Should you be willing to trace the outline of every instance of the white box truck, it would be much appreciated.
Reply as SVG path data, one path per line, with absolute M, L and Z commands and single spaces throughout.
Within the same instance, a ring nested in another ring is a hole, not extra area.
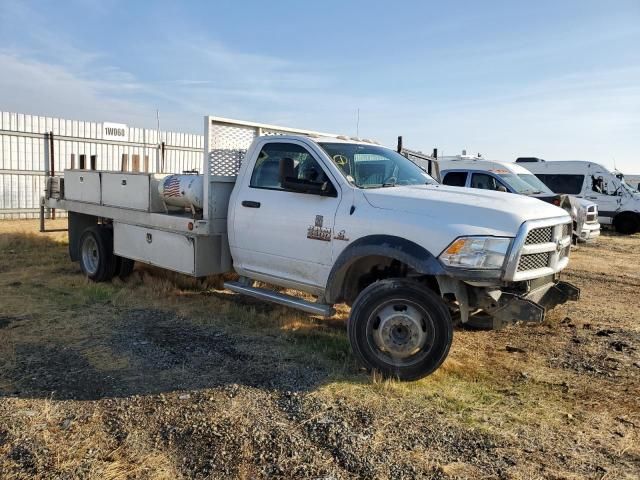
M 498 192 L 444 187 L 399 153 L 371 142 L 341 136 L 205 116 L 205 150 L 201 175 L 172 175 L 70 170 L 49 179 L 45 205 L 69 211 L 69 252 L 89 278 L 98 282 L 129 273 L 133 260 L 196 276 L 236 271 L 240 279 L 224 284 L 232 291 L 329 317 L 335 304 L 343 302 L 351 306 L 347 331 L 354 354 L 366 367 L 403 380 L 417 379 L 434 371 L 447 357 L 453 334 L 452 312 L 465 322 L 478 310 L 491 317 L 496 326 L 515 321 L 542 322 L 546 309 L 579 297 L 579 289 L 559 278 L 569 259 L 572 220 L 564 210 L 523 196 L 507 196 Z M 314 294 L 315 302 L 254 285 L 255 281 Z
M 553 191 L 559 193 L 566 193 L 595 202 L 598 206 L 598 214 L 600 223 L 613 226 L 617 232 L 625 234 L 632 234 L 640 231 L 640 192 L 626 183 L 622 174 L 618 172 L 612 172 L 600 164 L 588 161 L 547 161 L 534 157 L 520 157 L 515 161 L 534 174 Z

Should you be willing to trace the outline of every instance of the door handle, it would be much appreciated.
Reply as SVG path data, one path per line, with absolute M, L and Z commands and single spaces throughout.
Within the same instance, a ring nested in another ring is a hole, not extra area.
M 260 202 L 252 201 L 248 201 L 246 200 L 241 202 L 242 206 L 250 208 L 260 208 L 261 205 Z
M 598 197 L 592 196 L 588 196 L 587 199 L 590 199 L 597 200 Z

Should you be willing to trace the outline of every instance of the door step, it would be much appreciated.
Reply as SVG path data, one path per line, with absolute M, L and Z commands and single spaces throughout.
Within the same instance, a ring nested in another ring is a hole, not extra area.
M 265 289 L 248 286 L 242 283 L 234 281 L 224 282 L 224 287 L 234 292 L 246 295 L 266 301 L 297 309 L 316 315 L 326 317 L 330 317 L 334 315 L 335 311 L 332 306 L 328 305 L 311 302 L 292 296 L 279 293 L 272 290 Z

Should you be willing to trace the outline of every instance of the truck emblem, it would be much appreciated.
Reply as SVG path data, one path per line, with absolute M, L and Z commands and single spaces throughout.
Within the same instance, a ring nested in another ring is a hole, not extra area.
M 345 234 L 345 230 L 340 230 L 337 235 L 334 236 L 334 239 L 339 240 L 345 241 L 349 241 L 349 239 Z
M 315 219 L 315 223 L 313 226 L 309 226 L 307 230 L 307 238 L 312 239 L 324 241 L 330 241 L 332 232 L 331 228 L 323 228 L 323 215 L 316 215 Z

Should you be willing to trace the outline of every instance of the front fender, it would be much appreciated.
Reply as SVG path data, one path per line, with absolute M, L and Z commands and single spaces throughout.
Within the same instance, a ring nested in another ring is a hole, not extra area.
M 413 242 L 400 237 L 388 235 L 371 235 L 358 239 L 348 246 L 340 255 L 334 264 L 328 278 L 325 290 L 325 301 L 330 304 L 338 301 L 342 296 L 345 282 L 349 268 L 362 258 L 373 256 L 381 256 L 399 261 L 407 265 L 416 272 L 427 275 L 443 275 L 447 273 L 436 257 L 423 247 Z

